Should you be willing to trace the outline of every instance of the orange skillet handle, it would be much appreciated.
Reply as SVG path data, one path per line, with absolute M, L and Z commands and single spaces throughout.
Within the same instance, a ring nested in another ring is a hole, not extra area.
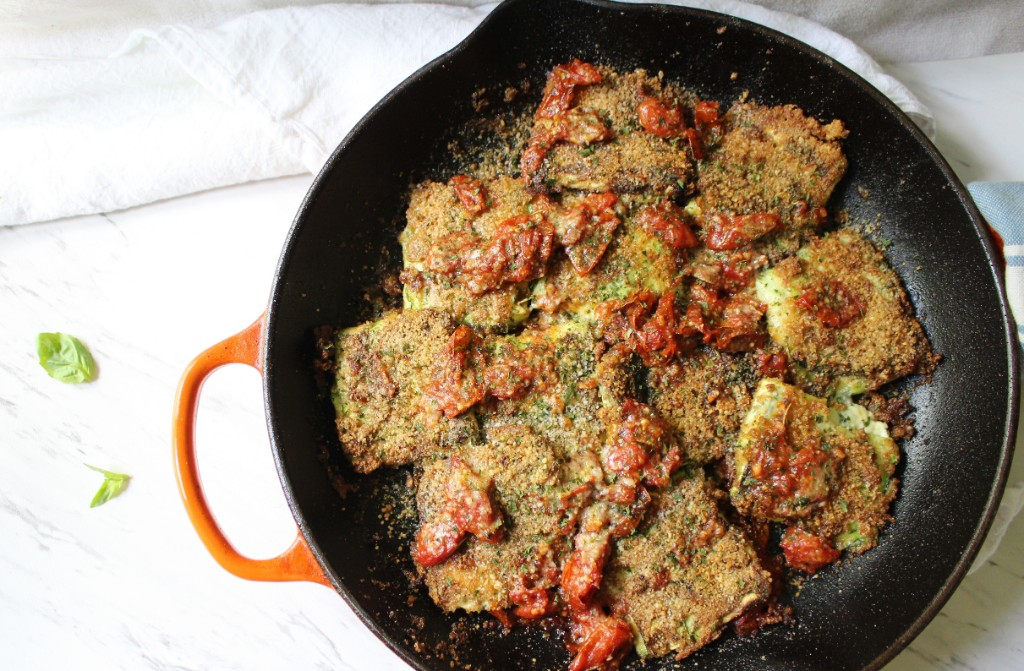
M 200 538 L 213 557 L 225 570 L 244 579 L 264 581 L 307 581 L 332 586 L 300 531 L 289 548 L 278 557 L 257 560 L 243 556 L 231 545 L 215 521 L 202 490 L 195 456 L 195 420 L 200 389 L 207 376 L 221 366 L 231 363 L 243 363 L 263 372 L 262 346 L 266 317 L 265 313 L 248 328 L 208 349 L 195 358 L 186 369 L 179 383 L 174 405 L 173 436 L 175 468 L 179 492 L 191 521 Z

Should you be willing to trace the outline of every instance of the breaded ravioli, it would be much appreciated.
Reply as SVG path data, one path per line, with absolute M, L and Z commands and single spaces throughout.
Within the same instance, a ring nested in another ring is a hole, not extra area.
M 504 176 L 481 183 L 460 175 L 447 183 L 425 182 L 413 189 L 406 215 L 406 226 L 399 238 L 402 247 L 404 269 L 402 274 L 404 303 L 407 309 L 434 309 L 448 313 L 457 321 L 474 327 L 505 331 L 523 322 L 528 316 L 529 281 L 481 283 L 474 268 L 466 268 L 466 262 L 487 254 L 487 245 L 497 243 L 504 223 L 531 214 L 531 198 L 519 180 Z
M 804 517 L 824 507 L 837 491 L 849 442 L 843 434 L 837 434 L 829 420 L 829 409 L 826 400 L 804 393 L 798 388 L 773 378 L 766 378 L 759 383 L 741 427 L 733 454 L 733 479 L 730 491 L 731 502 L 741 514 L 759 519 L 783 522 Z
M 490 611 L 514 607 L 527 590 L 545 590 L 557 587 L 558 569 L 569 547 L 563 527 L 575 504 L 566 494 L 574 487 L 574 471 L 560 450 L 528 427 L 511 425 L 491 429 L 486 445 L 462 448 L 457 454 L 477 475 L 493 483 L 493 498 L 504 517 L 505 533 L 499 541 L 490 543 L 471 536 L 446 562 L 421 569 L 430 596 L 443 610 Z M 417 489 L 417 507 L 422 521 L 429 521 L 442 514 L 449 503 L 446 494 L 448 480 L 449 458 L 426 464 Z
M 728 623 L 750 606 L 768 598 L 772 576 L 761 567 L 753 546 L 740 530 L 727 524 L 720 514 L 701 470 L 681 471 L 667 490 L 655 494 L 645 520 L 635 533 L 619 541 L 606 569 L 600 598 L 606 602 L 613 614 L 627 621 L 634 630 L 634 646 L 642 656 L 661 656 L 674 652 L 678 658 L 685 657 L 717 637 Z
M 572 671 L 616 671 L 633 650 L 641 657 L 687 656 L 717 638 L 732 621 L 740 637 L 788 619 L 782 563 L 808 574 L 877 545 L 897 489 L 898 438 L 914 435 L 907 399 L 880 387 L 911 373 L 929 373 L 938 363 L 895 273 L 868 240 L 847 229 L 824 235 L 828 201 L 846 169 L 843 122 L 814 119 L 792 105 L 770 107 L 743 100 L 720 117 L 719 101 L 702 99 L 641 69 L 625 74 L 575 58 L 552 67 L 537 106 L 512 121 L 503 113 L 449 144 L 466 173 L 412 187 L 402 236 L 404 309 L 320 339 L 319 369 L 335 372 L 333 394 L 342 448 L 358 472 L 410 464 L 408 495 L 415 498 L 418 523 L 409 551 L 426 593 L 444 611 L 490 612 L 506 629 L 537 624 L 564 636 Z
M 784 547 L 791 564 L 811 571 L 837 558 L 841 549 L 859 553 L 876 546 L 880 529 L 890 520 L 888 510 L 896 492 L 895 468 L 899 459 L 899 450 L 883 423 L 874 421 L 866 409 L 856 404 L 833 404 L 770 377 L 760 382 L 740 432 L 733 457 L 734 476 L 729 495 L 738 512 L 755 518 L 789 523 L 789 534 L 803 538 L 804 554 L 808 544 L 818 545 L 813 552 L 829 559 L 817 563 L 801 561 L 801 552 Z
M 494 336 L 486 340 L 484 345 L 489 360 L 496 363 L 506 362 L 504 369 L 512 372 L 519 366 L 526 366 L 530 371 L 528 384 L 506 398 L 491 399 L 480 407 L 483 428 L 488 438 L 496 427 L 511 425 L 527 426 L 557 445 L 568 455 L 585 450 L 596 451 L 604 439 L 606 428 L 602 409 L 616 404 L 617 397 L 629 387 L 629 360 L 616 356 L 603 357 L 604 348 L 582 324 L 566 322 L 542 329 L 531 329 L 514 336 Z
M 748 356 L 718 352 L 712 348 L 702 348 L 674 361 L 650 367 L 647 377 L 651 404 L 673 429 L 687 462 L 703 465 L 723 457 L 729 452 L 749 407 L 755 372 Z
M 695 167 L 684 140 L 661 137 L 645 129 L 640 122 L 638 109 L 646 99 L 658 100 L 669 106 L 690 104 L 694 99 L 674 86 L 665 85 L 642 69 L 621 75 L 607 68 L 599 68 L 602 79 L 597 83 L 577 87 L 570 109 L 563 119 L 537 118 L 533 132 L 535 138 L 549 132 L 551 126 L 561 123 L 601 124 L 605 132 L 585 137 L 594 141 L 555 140 L 551 142 L 539 170 L 527 178 L 532 189 L 540 191 L 571 189 L 593 192 L 635 193 L 643 191 L 663 196 L 672 196 L 691 192 Z
M 824 219 L 821 211 L 846 169 L 847 161 L 839 143 L 848 133 L 838 119 L 823 125 L 792 105 L 769 107 L 751 103 L 737 103 L 725 115 L 725 133 L 700 166 L 696 204 L 704 221 L 710 221 L 717 215 L 727 216 L 761 214 L 769 214 L 778 216 L 778 229 L 764 238 L 765 248 L 793 252 L 807 229 L 812 229 Z
M 424 387 L 428 382 L 432 366 L 456 326 L 448 315 L 431 310 L 389 312 L 378 320 L 338 331 L 335 340 L 335 382 L 332 395 L 339 438 L 344 451 L 357 471 L 367 473 L 383 465 L 398 466 L 472 440 L 478 435 L 476 419 L 472 412 L 454 419 L 447 418 L 423 398 Z
M 660 295 L 672 289 L 679 278 L 679 256 L 659 234 L 643 224 L 645 218 L 639 214 L 645 210 L 644 203 L 629 201 L 626 213 L 599 262 L 587 274 L 581 274 L 566 254 L 559 252 L 554 257 L 547 275 L 532 287 L 531 305 L 545 314 L 590 322 L 594 320 L 596 307 L 606 301 L 627 299 L 642 291 L 650 291 Z
M 762 272 L 757 279 L 757 296 L 767 307 L 767 327 L 772 338 L 795 361 L 807 369 L 806 384 L 815 392 L 843 390 L 854 393 L 875 389 L 888 382 L 913 373 L 927 373 L 935 369 L 936 360 L 920 325 L 914 316 L 899 278 L 871 243 L 853 231 L 841 230 L 803 246 L 795 255 Z

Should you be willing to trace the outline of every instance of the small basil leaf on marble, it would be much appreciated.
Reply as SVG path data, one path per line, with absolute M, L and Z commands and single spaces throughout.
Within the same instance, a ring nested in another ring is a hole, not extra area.
M 105 476 L 102 484 L 90 504 L 90 509 L 101 505 L 120 494 L 126 487 L 131 477 L 126 474 L 112 472 L 89 465 L 85 464 L 86 467 Z
M 74 336 L 61 333 L 39 333 L 35 341 L 40 364 L 52 378 L 64 383 L 82 383 L 92 381 L 96 374 L 96 366 L 89 350 Z

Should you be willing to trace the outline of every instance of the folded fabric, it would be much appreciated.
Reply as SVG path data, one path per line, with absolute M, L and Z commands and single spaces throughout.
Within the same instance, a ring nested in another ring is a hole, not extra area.
M 1018 324 L 1024 323 L 1024 182 L 973 182 L 968 185 L 968 189 L 986 220 L 1003 239 L 1006 262 L 1005 282 L 1008 300 Z M 1009 482 L 1005 491 L 990 531 L 969 572 L 972 573 L 985 564 L 996 551 L 1012 521 L 1024 507 L 1024 482 Z M 1018 337 L 1024 337 L 1024 328 L 1018 325 Z M 1018 435 L 1018 441 L 1024 439 L 1024 435 Z
M 211 29 L 181 24 L 135 32 L 123 47 L 107 58 L 7 58 L 0 61 L 0 147 L 0 225 L 19 224 L 81 214 L 110 211 L 178 195 L 246 181 L 319 170 L 333 148 L 376 101 L 416 69 L 458 43 L 494 8 L 493 4 L 469 7 L 434 4 L 337 5 L 280 8 L 246 14 Z M 910 114 L 928 132 L 932 132 L 932 116 L 913 96 L 851 41 L 810 21 L 734 0 L 692 0 L 679 3 L 728 13 L 770 26 L 815 46 L 855 70 Z

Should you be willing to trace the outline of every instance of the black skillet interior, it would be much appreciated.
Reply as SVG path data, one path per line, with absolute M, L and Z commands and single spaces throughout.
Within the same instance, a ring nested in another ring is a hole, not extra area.
M 521 628 L 505 636 L 484 616 L 445 616 L 409 583 L 408 521 L 400 514 L 406 474 L 397 470 L 364 478 L 341 472 L 351 490 L 344 500 L 332 486 L 321 450 L 331 444 L 330 411 L 312 380 L 313 329 L 323 324 L 352 325 L 365 314 L 364 287 L 380 265 L 396 264 L 395 226 L 410 181 L 432 175 L 451 135 L 479 117 L 472 104 L 476 90 L 487 87 L 482 97 L 499 102 L 504 85 L 527 78 L 535 84 L 533 102 L 549 67 L 576 57 L 625 69 L 646 67 L 726 105 L 747 91 L 760 103 L 794 103 L 818 119 L 842 118 L 852 133 L 845 144 L 851 167 L 833 200 L 832 211 L 846 210 L 854 222 L 878 222 L 878 240 L 892 241 L 886 254 L 903 279 L 931 340 L 945 359 L 931 382 L 912 389 L 919 434 L 904 445 L 903 486 L 891 524 L 876 551 L 828 569 L 805 584 L 795 602 L 798 624 L 771 628 L 750 641 L 728 635 L 683 662 L 657 661 L 644 669 L 864 669 L 881 667 L 921 629 L 953 591 L 983 535 L 1005 479 L 1016 423 L 1016 357 L 1006 305 L 979 216 L 960 183 L 917 129 L 874 89 L 826 57 L 772 31 L 726 16 L 671 7 L 584 1 L 513 0 L 501 6 L 462 46 L 426 67 L 382 101 L 344 141 L 316 181 L 299 212 L 281 260 L 271 300 L 265 386 L 268 421 L 279 470 L 293 513 L 336 587 L 375 632 L 416 668 L 523 669 L 565 669 L 568 656 L 557 632 Z M 625 668 L 642 667 L 635 658 Z

